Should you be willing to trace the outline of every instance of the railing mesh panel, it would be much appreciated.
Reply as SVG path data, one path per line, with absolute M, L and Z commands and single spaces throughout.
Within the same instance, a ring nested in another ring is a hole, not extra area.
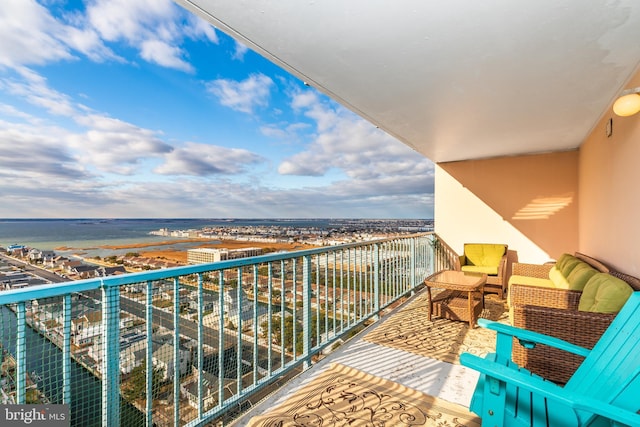
M 434 242 L 432 234 L 417 237 L 392 239 L 375 243 L 347 245 L 301 252 L 130 275 L 93 282 L 82 281 L 84 291 L 48 292 L 56 296 L 38 298 L 38 292 L 26 290 L 24 296 L 12 296 L 13 302 L 0 304 L 2 403 L 69 403 L 73 426 L 125 425 L 134 426 L 215 425 L 236 416 L 292 376 L 313 363 L 410 294 L 441 261 L 434 258 Z

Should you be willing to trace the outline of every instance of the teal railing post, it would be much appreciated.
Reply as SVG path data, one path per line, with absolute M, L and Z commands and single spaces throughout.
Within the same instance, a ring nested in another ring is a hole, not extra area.
M 273 299 L 273 278 L 272 263 L 268 263 L 268 313 L 267 334 L 266 334 L 268 345 L 268 376 L 270 377 L 273 371 L 272 360 L 272 351 L 273 353 L 272 344 L 272 335 Z M 281 295 L 281 299 L 284 297 Z
M 218 406 L 221 407 L 224 405 L 224 382 L 222 379 L 225 372 L 224 366 L 225 356 L 225 348 L 224 331 L 225 325 L 224 294 L 225 290 L 224 288 L 225 284 L 224 271 L 220 270 L 218 274 L 218 308 L 219 312 L 218 329 L 218 370 L 220 378 L 218 381 Z
M 416 238 L 410 238 L 410 276 L 411 284 L 410 282 L 411 290 L 411 294 L 414 295 L 415 293 L 415 289 L 417 285 L 416 274 Z
M 72 313 L 71 309 L 72 301 L 71 294 L 65 294 L 63 301 L 63 403 L 69 405 L 71 402 L 71 317 Z
M 435 273 L 436 265 L 436 250 L 437 240 L 435 236 L 435 234 L 431 234 L 430 237 L 431 256 L 430 265 L 429 264 L 430 269 L 428 273 L 428 275 Z
M 253 338 L 253 385 L 257 384 L 258 378 L 258 310 L 258 284 L 259 280 L 258 275 L 258 266 L 254 264 L 253 271 Z
M 292 298 L 293 296 L 292 305 L 292 317 L 293 321 L 292 334 L 292 349 L 293 359 L 296 360 L 298 359 L 297 348 L 297 320 L 298 316 L 297 311 L 297 261 L 295 258 L 292 261 Z M 282 330 L 284 334 L 285 329 L 283 325 Z M 285 341 L 283 338 L 283 344 Z M 280 316 L 283 318 L 285 316 Z
M 310 356 L 312 335 L 311 333 L 312 313 L 311 301 L 312 297 L 311 282 L 311 271 L 312 267 L 311 256 L 308 255 L 303 257 L 303 282 L 302 286 L 303 294 L 303 347 L 304 367 L 305 369 L 310 366 L 311 358 Z
M 243 353 L 242 331 L 243 327 L 242 311 L 243 283 L 242 267 L 239 267 L 237 271 L 236 305 L 237 321 L 236 364 L 236 376 L 237 394 L 240 395 L 242 391 L 243 384 L 242 383 L 242 373 L 243 365 L 242 361 Z
M 380 260 L 380 256 L 379 245 L 377 242 L 374 246 L 373 258 L 374 278 L 374 303 L 375 321 L 379 320 L 380 306 L 380 294 L 381 296 L 380 287 L 379 268 Z
M 280 353 L 281 356 L 280 361 L 280 366 L 283 367 L 285 366 L 286 342 L 284 333 L 285 327 L 286 290 L 285 281 L 286 283 L 285 270 L 285 263 L 282 259 L 280 266 L 280 289 L 281 293 L 280 316 L 280 342 L 281 340 Z M 295 296 L 294 298 L 294 315 L 295 313 Z M 273 337 L 269 337 L 270 341 Z
M 173 281 L 174 305 L 173 321 L 174 325 L 173 358 L 174 367 L 173 380 L 174 419 L 174 426 L 180 426 L 180 405 L 180 364 L 181 360 L 180 353 L 180 301 L 179 294 L 180 284 L 179 279 L 177 276 Z
M 153 326 L 153 282 L 149 280 L 146 285 L 147 292 L 146 295 L 145 317 L 146 321 L 146 337 L 147 341 L 146 354 L 146 427 L 153 427 L 153 412 L 152 408 L 153 400 L 153 346 L 152 342 Z
M 105 286 L 103 281 L 101 286 L 102 292 L 102 323 L 103 327 L 102 348 L 103 359 L 102 364 L 102 426 L 107 427 L 120 425 L 120 386 L 119 382 L 120 374 L 119 368 L 120 356 L 119 345 L 120 331 L 119 325 L 120 315 L 120 295 L 118 286 Z
M 26 368 L 26 358 L 27 354 L 26 349 L 26 305 L 24 301 L 17 304 L 17 331 L 16 354 L 16 404 L 25 404 L 26 399 L 26 377 L 27 373 Z
M 197 309 L 198 322 L 197 329 L 197 387 L 198 403 L 197 407 L 198 415 L 198 419 L 203 419 L 204 407 L 203 382 L 204 378 L 202 374 L 204 365 L 204 332 L 203 328 L 204 306 L 204 292 L 203 290 L 204 286 L 202 273 L 199 273 L 197 277 L 198 308 Z

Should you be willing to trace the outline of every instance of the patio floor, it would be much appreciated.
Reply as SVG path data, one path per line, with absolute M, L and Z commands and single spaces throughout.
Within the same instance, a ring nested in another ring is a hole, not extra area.
M 341 425 L 340 419 L 346 417 L 359 418 L 357 412 L 373 406 L 372 395 L 376 400 L 375 405 L 389 416 L 385 401 L 402 402 L 403 410 L 412 417 L 411 425 L 451 425 L 439 414 L 427 414 L 428 411 L 408 407 L 419 401 L 430 402 L 428 406 L 436 409 L 443 405 L 453 410 L 453 425 L 478 425 L 478 419 L 467 410 L 479 374 L 459 364 L 458 355 L 465 352 L 482 355 L 495 350 L 495 332 L 478 327 L 470 329 L 467 323 L 435 318 L 429 322 L 425 290 L 423 289 L 380 321 L 373 324 L 329 355 L 273 393 L 232 425 L 236 426 L 297 425 L 320 425 L 311 418 L 326 417 L 332 420 L 328 425 Z M 481 316 L 506 323 L 508 318 L 504 302 L 493 295 L 487 295 L 485 308 Z M 335 406 L 337 394 L 350 405 L 347 411 Z M 388 421 L 386 425 L 406 425 Z M 367 417 L 376 417 L 369 409 Z M 416 418 L 415 413 L 422 414 Z

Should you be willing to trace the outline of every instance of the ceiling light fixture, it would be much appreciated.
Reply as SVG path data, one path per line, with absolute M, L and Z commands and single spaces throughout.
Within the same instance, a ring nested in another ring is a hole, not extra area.
M 630 116 L 640 112 L 640 86 L 632 89 L 628 89 L 622 92 L 620 97 L 616 100 L 613 106 L 613 110 L 616 115 L 621 116 Z

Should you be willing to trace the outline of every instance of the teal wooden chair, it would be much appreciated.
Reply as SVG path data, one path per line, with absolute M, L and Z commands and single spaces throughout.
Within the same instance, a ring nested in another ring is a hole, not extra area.
M 479 325 L 497 331 L 496 352 L 483 358 L 466 353 L 461 355 L 460 363 L 481 372 L 469 409 L 482 418 L 482 427 L 537 426 L 553 427 L 558 426 L 640 426 L 640 313 L 640 292 L 634 292 L 591 351 L 556 338 L 502 324 L 480 319 Z M 510 353 L 515 342 L 526 347 L 544 344 L 586 357 L 578 369 L 563 387 L 531 373 L 512 362 Z

